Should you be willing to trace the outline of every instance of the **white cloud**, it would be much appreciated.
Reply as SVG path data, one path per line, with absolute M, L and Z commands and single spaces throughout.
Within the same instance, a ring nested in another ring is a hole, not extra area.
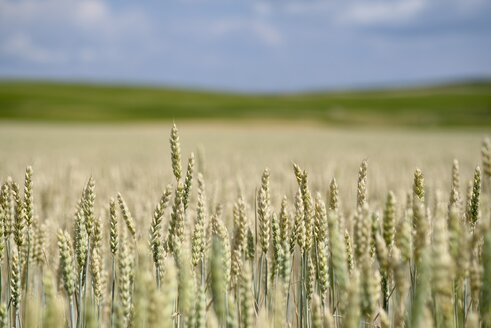
M 77 5 L 76 15 L 80 22 L 84 24 L 99 24 L 105 20 L 111 18 L 107 6 L 103 2 L 95 0 L 89 0 L 87 1 L 83 1 L 78 4 Z
M 0 46 L 0 54 L 11 57 L 21 59 L 32 62 L 44 64 L 48 63 L 64 61 L 66 59 L 64 55 L 60 53 L 57 53 L 46 48 L 35 44 L 29 36 L 22 34 L 18 34 L 10 37 L 2 44 Z
M 312 16 L 312 15 L 325 17 L 326 21 L 344 25 L 374 25 L 392 23 L 404 23 L 409 20 L 415 18 L 430 6 L 429 0 L 354 0 L 332 1 L 323 0 L 301 1 L 293 1 L 285 2 L 282 8 L 286 14 L 301 16 Z M 453 2 L 460 2 L 464 0 L 446 0 Z M 483 0 L 466 0 L 473 2 Z
M 397 0 L 399 1 L 357 2 L 347 7 L 345 12 L 340 14 L 339 21 L 345 23 L 350 23 L 362 25 L 368 25 L 390 23 L 399 23 L 404 22 L 415 17 L 423 11 L 427 4 L 427 0 Z
M 147 38 L 151 38 L 151 29 L 149 25 L 149 21 L 143 12 L 133 9 L 113 8 L 106 2 L 102 0 L 0 0 L 0 47 L 4 55 L 15 56 L 26 61 L 38 63 L 45 63 L 62 60 L 77 62 L 91 62 L 98 59 L 110 59 L 111 56 L 116 57 L 131 45 L 137 44 L 141 46 Z

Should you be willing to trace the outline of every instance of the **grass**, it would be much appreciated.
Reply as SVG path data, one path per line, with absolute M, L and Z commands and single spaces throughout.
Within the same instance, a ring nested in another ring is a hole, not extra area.
M 204 119 L 212 120 L 221 119 L 229 120 L 240 119 L 261 120 L 265 119 L 296 120 L 300 119 L 342 125 L 405 126 L 465 126 L 470 127 L 479 126 L 486 127 L 491 126 L 491 81 L 422 87 L 353 91 L 318 92 L 280 94 L 258 94 L 230 93 L 155 87 L 103 85 L 75 83 L 20 81 L 0 81 L 0 120 L 31 121 L 94 122 L 137 122 Z

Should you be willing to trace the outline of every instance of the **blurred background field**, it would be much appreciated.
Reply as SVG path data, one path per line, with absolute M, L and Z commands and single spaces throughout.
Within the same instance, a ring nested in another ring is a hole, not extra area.
M 351 91 L 338 91 L 283 93 L 270 93 L 222 92 L 176 88 L 51 82 L 0 81 L 0 120 L 78 122 L 135 122 L 200 120 L 251 120 L 288 121 L 301 120 L 333 125 L 393 126 L 431 127 L 491 127 L 491 80 L 405 88 L 366 89 Z

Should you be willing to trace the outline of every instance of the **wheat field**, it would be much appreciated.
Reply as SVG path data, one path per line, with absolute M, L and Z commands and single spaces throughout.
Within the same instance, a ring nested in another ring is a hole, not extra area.
M 10 123 L 0 123 L 0 237 L 0 327 L 403 327 L 490 327 L 491 319 L 491 145 L 484 130 L 404 130 L 342 129 L 303 123 L 201 123 L 169 124 L 107 125 Z

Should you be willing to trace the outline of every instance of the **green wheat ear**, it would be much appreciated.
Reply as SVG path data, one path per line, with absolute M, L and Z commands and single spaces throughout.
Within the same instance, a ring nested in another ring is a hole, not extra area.
M 181 178 L 182 173 L 181 160 L 180 144 L 177 126 L 174 123 L 173 126 L 171 130 L 170 142 L 171 150 L 171 161 L 172 165 L 173 173 L 178 182 Z
M 82 196 L 82 202 L 81 207 L 82 205 L 83 212 L 85 219 L 85 223 L 88 235 L 91 237 L 93 233 L 94 218 L 95 194 L 95 180 L 91 177 L 90 177 L 84 189 Z
M 321 193 L 317 193 L 315 200 L 315 225 L 314 229 L 315 235 L 316 240 L 326 240 L 327 236 L 327 227 L 328 225 L 327 220 L 327 216 L 326 207 L 324 202 L 321 197 Z
M 385 205 L 383 216 L 383 238 L 388 249 L 390 251 L 393 245 L 395 236 L 396 208 L 396 200 L 393 192 L 391 191 L 387 194 L 387 199 Z
M 194 153 L 191 153 L 191 154 L 188 160 L 188 164 L 186 174 L 184 181 L 183 200 L 183 206 L 185 211 L 186 211 L 189 203 L 192 186 L 195 162 Z
M 307 257 L 307 261 L 306 270 L 307 274 L 305 286 L 306 286 L 306 297 L 308 302 L 310 303 L 314 292 L 315 274 L 316 274 L 314 266 L 314 263 L 312 259 L 312 255 L 308 255 Z
M 46 247 L 48 238 L 47 233 L 47 225 L 44 223 L 40 224 L 36 224 L 34 228 L 33 254 L 32 255 L 34 261 L 39 267 L 43 267 L 46 263 L 45 259 L 45 255 L 47 251 Z M 0 242 L 0 246 L 1 244 L 3 242 Z
M 269 182 L 269 178 L 270 174 L 268 169 L 264 169 L 261 181 L 261 187 L 258 194 L 258 211 L 259 233 L 259 238 L 262 252 L 267 254 L 269 247 L 270 236 L 271 216 L 270 199 Z
M 60 230 L 58 233 L 58 245 L 60 257 L 60 265 L 62 272 L 63 282 L 66 293 L 71 297 L 75 291 L 75 273 L 73 263 L 73 255 L 71 245 L 71 239 L 69 234 L 65 231 Z
M 368 163 L 367 159 L 364 159 L 361 164 L 359 170 L 358 176 L 357 191 L 357 207 L 359 208 L 363 208 L 367 203 L 367 179 Z
M 339 207 L 339 195 L 338 186 L 335 178 L 334 177 L 331 181 L 329 189 L 329 209 L 331 210 L 338 211 Z
M 449 206 L 448 204 L 449 211 L 452 206 L 459 206 L 461 196 L 460 195 L 460 173 L 459 164 L 458 160 L 454 159 L 452 169 L 452 182 L 449 200 Z
M 344 236 L 346 249 L 347 263 L 348 273 L 351 274 L 353 270 L 354 266 L 354 262 L 353 255 L 351 238 L 349 233 L 348 230 L 345 230 L 345 234 Z
M 0 328 L 8 328 L 8 316 L 7 307 L 5 303 L 1 303 L 0 306 Z
M 8 177 L 6 182 L 2 185 L 1 189 L 0 198 L 0 206 L 2 209 L 3 216 L 4 234 L 3 234 L 6 240 L 9 237 L 12 231 L 12 224 L 13 226 L 12 219 L 13 221 L 12 200 L 11 182 L 12 178 Z
M 240 326 L 246 328 L 251 328 L 255 326 L 254 311 L 254 301 L 252 291 L 251 270 L 248 264 L 246 264 L 242 273 L 240 283 L 240 289 L 241 309 Z
M 174 194 L 174 201 L 172 207 L 171 214 L 171 218 L 169 224 L 168 230 L 167 249 L 171 251 L 176 256 L 177 248 L 181 244 L 183 236 L 184 230 L 184 210 L 182 202 L 183 187 L 182 183 L 179 182 L 176 187 Z
M 319 292 L 321 297 L 325 296 L 328 290 L 329 286 L 329 278 L 328 255 L 328 250 L 327 246 L 323 240 L 318 243 L 318 272 Z
M 285 254 L 288 254 L 290 250 L 289 247 L 289 243 L 290 243 L 289 239 L 291 228 L 290 216 L 288 212 L 287 205 L 287 197 L 283 196 L 281 204 L 280 214 L 279 215 L 280 235 L 280 239 L 284 249 Z M 327 217 L 326 219 L 326 226 L 327 224 Z
M 425 200 L 424 179 L 424 177 L 422 172 L 419 168 L 415 171 L 414 175 L 413 192 L 415 196 L 416 197 L 422 202 L 426 201 Z
M 253 260 L 255 256 L 256 249 L 255 245 L 255 239 L 251 229 L 249 228 L 247 232 L 247 247 L 245 257 L 248 260 Z
M 491 177 L 491 142 L 490 138 L 485 138 L 482 143 L 481 154 L 482 160 L 482 164 L 484 176 L 488 178 L 489 180 Z
M 3 208 L 0 203 L 0 266 L 2 263 L 4 258 L 5 240 L 4 236 L 5 232 L 5 226 L 6 214 Z
M 149 232 L 150 238 L 150 246 L 152 253 L 154 264 L 157 271 L 157 275 L 159 276 L 161 271 L 162 263 L 164 256 L 164 249 L 162 237 L 162 222 L 164 213 L 170 201 L 170 198 L 172 194 L 172 188 L 169 184 L 162 194 L 158 204 L 156 205 L 152 219 Z M 157 284 L 159 284 L 159 277 L 157 277 Z
M 472 194 L 470 200 L 469 212 L 467 214 L 467 220 L 470 225 L 474 228 L 476 225 L 480 217 L 480 204 L 481 182 L 481 171 L 479 166 L 475 169 L 472 188 Z
M 119 237 L 118 232 L 118 219 L 116 211 L 116 205 L 115 200 L 111 197 L 109 206 L 110 212 L 110 250 L 113 256 L 116 256 L 116 254 L 118 250 L 118 241 Z
M 24 205 L 21 198 L 20 193 L 19 187 L 17 183 L 13 182 L 10 187 L 11 187 L 13 197 L 14 201 L 14 225 L 13 230 L 14 236 L 14 240 L 18 248 L 18 249 L 22 249 L 25 241 L 24 234 L 25 234 L 26 218 L 26 214 L 25 210 Z
M 99 248 L 94 248 L 92 252 L 91 262 L 91 266 L 92 282 L 95 300 L 98 305 L 102 306 L 104 302 L 106 282 L 106 274 L 104 270 L 103 265 L 102 259 Z
M 387 273 L 388 273 L 389 267 L 389 252 L 385 243 L 383 239 L 380 235 L 381 234 L 376 234 L 375 238 L 376 252 L 377 259 L 379 263 L 381 271 Z
M 194 228 L 192 238 L 192 258 L 193 266 L 197 266 L 200 261 L 204 260 L 206 240 L 206 228 L 207 220 L 206 203 L 205 186 L 204 179 L 202 174 L 198 172 L 198 196 L 197 203 L 196 216 Z
M 248 235 L 249 223 L 246 212 L 246 204 L 244 199 L 241 194 L 238 199 L 234 204 L 233 213 L 235 227 L 235 231 L 234 240 L 233 250 L 235 254 L 235 268 L 238 269 L 242 262 L 242 255 L 247 253 L 248 239 Z M 234 275 L 234 279 L 238 278 L 238 271 L 236 271 Z
M 130 322 L 133 303 L 132 297 L 134 266 L 133 256 L 129 241 L 126 236 L 121 236 L 120 244 L 121 244 L 118 261 L 118 285 L 119 303 L 118 322 L 123 323 L 126 327 Z
M 33 208 L 34 201 L 33 198 L 33 184 L 32 180 L 33 170 L 31 166 L 28 166 L 25 173 L 24 196 L 24 201 L 23 205 L 26 212 L 26 222 L 28 229 L 32 225 L 34 217 Z
M 22 293 L 22 285 L 21 287 L 22 279 L 22 270 L 21 263 L 19 257 L 15 251 L 12 260 L 11 279 L 10 288 L 12 299 L 11 299 L 14 310 L 16 318 L 20 309 Z
M 271 278 L 273 281 L 278 274 L 279 270 L 282 260 L 283 255 L 282 254 L 282 247 L 280 233 L 280 227 L 277 215 L 273 213 L 271 218 L 271 234 L 273 255 L 272 259 Z
M 120 193 L 118 193 L 117 197 L 121 212 L 122 215 L 125 223 L 128 230 L 134 239 L 136 236 L 136 227 L 135 222 L 127 205 L 125 201 Z

